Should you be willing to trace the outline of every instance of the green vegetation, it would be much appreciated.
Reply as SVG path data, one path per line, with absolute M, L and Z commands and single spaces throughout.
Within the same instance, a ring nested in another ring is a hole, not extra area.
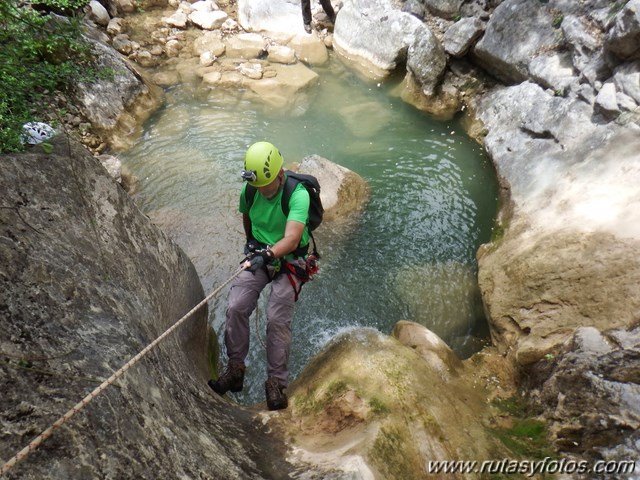
M 561 13 L 555 15 L 552 22 L 552 26 L 555 28 L 559 28 L 561 25 L 564 18 L 564 17 Z
M 501 411 L 515 417 L 524 417 L 527 415 L 527 411 L 526 404 L 520 399 L 516 397 L 510 397 L 503 399 L 497 399 L 492 402 L 494 406 L 495 406 Z
M 375 465 L 385 479 L 406 479 L 415 478 L 415 472 L 420 470 L 415 463 L 416 458 L 419 457 L 406 430 L 398 427 L 388 426 L 380 429 L 372 447 L 368 454 L 369 461 Z
M 369 406 L 371 410 L 374 415 L 385 415 L 390 411 L 387 405 L 381 400 L 375 397 L 374 397 L 369 400 Z
M 553 450 L 548 440 L 546 425 L 542 421 L 532 418 L 532 414 L 523 399 L 515 397 L 511 398 L 498 400 L 492 402 L 497 408 L 513 417 L 513 424 L 508 428 L 495 428 L 490 430 L 495 436 L 499 440 L 515 455 L 520 458 L 533 459 L 541 459 L 554 456 Z
M 609 20 L 619 13 L 625 5 L 628 2 L 625 0 L 617 0 L 610 2 L 609 9 L 607 17 L 607 20 Z
M 553 452 L 548 442 L 546 428 L 543 422 L 530 419 L 522 419 L 517 421 L 511 429 L 494 429 L 493 433 L 504 445 L 518 457 L 530 459 L 540 459 L 553 456 Z
M 325 394 L 325 398 L 331 399 L 336 397 L 344 393 L 348 390 L 348 386 L 346 382 L 341 380 L 331 382 L 328 386 Z
M 95 71 L 91 66 L 90 46 L 82 41 L 80 20 L 77 14 L 90 0 L 37 0 L 29 4 L 16 0 L 5 0 L 0 3 L 0 90 L 3 94 L 0 100 L 0 154 L 24 150 L 20 138 L 23 124 L 30 121 L 47 121 L 56 115 L 47 114 L 51 102 L 56 93 L 63 92 L 71 82 L 95 77 Z
M 496 219 L 492 228 L 490 241 L 493 243 L 498 242 L 504 237 L 505 231 L 505 227 Z
M 306 394 L 301 394 L 297 396 L 296 404 L 299 410 L 302 415 L 313 415 L 318 413 L 324 409 L 328 403 L 329 403 L 337 397 L 346 392 L 349 388 L 346 382 L 340 380 L 338 381 L 334 381 L 329 384 L 324 392 L 323 391 L 320 397 L 315 390 L 306 392 Z

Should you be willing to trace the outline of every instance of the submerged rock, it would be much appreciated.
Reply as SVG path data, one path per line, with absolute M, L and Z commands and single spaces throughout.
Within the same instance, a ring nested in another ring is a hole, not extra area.
M 424 326 L 438 335 L 448 341 L 458 336 L 465 336 L 471 333 L 477 321 L 483 318 L 481 299 L 473 266 L 451 261 L 426 265 L 415 265 L 407 266 L 398 273 L 392 283 L 397 289 L 396 293 L 408 309 L 409 319 Z

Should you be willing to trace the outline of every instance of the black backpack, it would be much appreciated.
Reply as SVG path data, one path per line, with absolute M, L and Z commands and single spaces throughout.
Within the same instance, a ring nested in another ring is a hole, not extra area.
M 313 244 L 313 254 L 319 259 L 319 255 L 316 248 L 315 240 L 311 232 L 315 230 L 322 222 L 324 211 L 320 195 L 320 186 L 316 177 L 311 175 L 296 173 L 286 169 L 287 179 L 284 186 L 282 195 L 281 204 L 283 213 L 287 218 L 289 211 L 289 200 L 298 183 L 302 183 L 309 193 L 310 201 L 307 224 Z M 245 191 L 245 201 L 248 208 L 251 208 L 257 189 L 247 183 Z

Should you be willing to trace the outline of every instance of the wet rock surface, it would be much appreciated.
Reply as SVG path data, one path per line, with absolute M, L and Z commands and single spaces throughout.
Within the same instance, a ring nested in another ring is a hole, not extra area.
M 559 357 L 550 357 L 533 368 L 531 392 L 541 404 L 546 406 L 545 416 L 549 423 L 554 442 L 564 451 L 585 456 L 591 460 L 626 461 L 637 459 L 636 445 L 640 439 L 638 432 L 640 425 L 640 329 L 624 330 L 609 330 L 603 333 L 594 327 L 579 327 L 564 345 Z
M 104 168 L 83 148 L 57 136 L 52 154 L 44 154 L 38 145 L 26 153 L 1 158 L 0 257 L 0 389 L 1 459 L 3 464 L 204 298 L 195 269 L 184 253 L 138 210 L 121 187 L 110 178 Z M 165 478 L 179 476 L 194 478 L 284 478 L 293 468 L 275 453 L 283 444 L 273 442 L 245 410 L 233 408 L 208 389 L 207 347 L 210 334 L 206 319 L 206 309 L 202 309 L 50 437 L 43 445 L 7 474 L 6 478 L 36 479 L 49 478 Z
M 427 462 L 457 458 L 502 458 L 511 453 L 490 431 L 492 415 L 487 402 L 488 392 L 497 390 L 490 380 L 489 370 L 463 364 L 437 336 L 418 324 L 404 321 L 395 326 L 392 338 L 373 329 L 356 329 L 337 337 L 318 354 L 291 386 L 290 409 L 281 416 L 272 419 L 271 423 L 293 438 L 292 458 L 342 470 L 350 478 L 418 479 L 427 477 Z M 450 478 L 467 478 L 462 475 L 453 474 Z M 507 388 L 506 394 L 514 393 Z

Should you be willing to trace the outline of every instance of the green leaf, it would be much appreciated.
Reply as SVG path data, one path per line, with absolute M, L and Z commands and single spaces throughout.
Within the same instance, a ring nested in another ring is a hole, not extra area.
M 44 142 L 44 143 L 41 144 L 42 150 L 43 148 L 44 153 L 49 154 L 51 154 L 52 153 L 54 148 L 52 144 Z

